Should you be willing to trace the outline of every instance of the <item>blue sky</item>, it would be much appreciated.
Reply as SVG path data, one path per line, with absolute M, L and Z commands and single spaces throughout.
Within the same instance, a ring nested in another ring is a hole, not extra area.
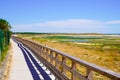
M 3 18 L 9 21 L 9 23 L 13 26 L 12 31 L 17 32 L 57 32 L 76 33 L 120 33 L 120 0 L 1 0 L 0 3 L 0 18 Z

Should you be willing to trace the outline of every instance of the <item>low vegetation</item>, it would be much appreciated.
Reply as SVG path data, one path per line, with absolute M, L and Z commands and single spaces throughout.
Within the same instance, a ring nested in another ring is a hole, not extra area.
M 7 46 L 3 52 L 2 52 L 1 56 L 1 60 L 2 62 L 5 58 L 8 52 L 10 46 Z
M 66 53 L 67 54 L 69 54 L 78 58 L 89 62 L 103 67 L 107 69 L 113 70 L 114 71 L 120 73 L 120 38 L 119 36 L 109 35 L 74 35 L 58 34 L 42 34 L 32 35 L 28 34 L 24 35 L 23 34 L 18 36 L 20 36 L 20 37 L 35 41 L 45 45 L 56 49 Z

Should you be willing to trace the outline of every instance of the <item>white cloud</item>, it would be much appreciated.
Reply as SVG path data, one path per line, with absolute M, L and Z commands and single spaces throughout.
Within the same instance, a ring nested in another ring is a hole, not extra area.
M 36 27 L 34 26 L 39 27 L 95 27 L 96 25 L 96 27 L 102 24 L 101 22 L 93 20 L 81 19 L 68 19 L 70 20 L 56 21 L 48 21 L 40 23 L 28 24 L 19 25 L 15 25 L 15 26 L 26 27 Z
M 37 23 L 30 24 L 14 25 L 13 26 L 13 31 L 22 31 L 27 32 L 25 31 L 32 32 L 30 31 L 35 32 L 105 32 L 109 30 L 110 30 L 110 26 L 108 25 L 115 24 L 120 24 L 120 20 L 112 21 L 103 22 L 95 20 L 83 19 L 69 19 L 69 20 L 53 21 L 49 21 Z
M 105 23 L 107 24 L 120 24 L 120 20 L 117 20 L 113 21 L 109 21 Z

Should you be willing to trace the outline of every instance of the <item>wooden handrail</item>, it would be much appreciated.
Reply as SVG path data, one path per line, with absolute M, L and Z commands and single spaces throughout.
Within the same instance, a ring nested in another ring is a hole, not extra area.
M 61 80 L 82 80 L 80 79 L 85 80 L 95 80 L 94 76 L 96 76 L 93 74 L 97 73 L 96 74 L 104 76 L 106 78 L 103 80 L 108 79 L 106 80 L 110 79 L 115 80 L 120 80 L 120 74 L 117 73 L 110 70 L 108 70 L 93 64 L 87 62 L 79 59 L 75 57 L 69 55 L 62 52 L 46 46 L 41 44 L 20 38 L 12 36 L 14 37 L 11 37 L 22 43 L 35 53 L 35 54 L 49 69 L 54 72 L 56 76 Z M 81 74 L 79 70 L 77 69 L 79 68 L 78 65 L 81 66 L 85 67 L 86 71 L 85 72 L 86 74 L 85 75 Z M 69 64 L 67 62 L 68 60 Z

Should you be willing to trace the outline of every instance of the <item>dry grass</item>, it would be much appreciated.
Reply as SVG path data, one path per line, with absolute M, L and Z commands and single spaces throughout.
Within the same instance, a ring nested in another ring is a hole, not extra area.
M 28 38 L 30 41 L 30 39 L 45 45 L 56 49 L 66 53 L 67 54 L 74 56 L 78 58 L 89 62 L 103 67 L 107 69 L 113 70 L 114 71 L 120 73 L 120 52 L 119 50 L 115 50 L 111 51 L 113 50 L 108 50 L 102 51 L 98 49 L 99 50 L 96 50 L 92 48 L 89 49 L 84 47 L 76 46 L 76 44 L 66 42 L 62 42 L 46 39 L 40 37 L 47 36 L 49 35 L 36 35 L 26 36 L 26 34 L 24 38 Z M 32 37 L 36 37 L 37 38 L 32 38 Z M 54 34 L 57 35 L 59 34 Z M 78 44 L 81 45 L 83 44 Z
M 67 53 L 65 54 L 69 54 L 78 58 L 89 62 L 103 67 L 107 69 L 114 70 L 112 71 L 119 72 L 120 74 L 120 64 L 119 66 L 120 62 L 120 60 L 119 56 L 120 58 L 120 54 L 119 52 L 115 52 L 105 51 L 104 52 L 87 49 L 81 47 L 75 46 L 71 43 L 56 42 L 52 41 L 40 41 L 36 40 L 34 41 L 40 42 L 40 43 L 53 48 L 61 51 Z

